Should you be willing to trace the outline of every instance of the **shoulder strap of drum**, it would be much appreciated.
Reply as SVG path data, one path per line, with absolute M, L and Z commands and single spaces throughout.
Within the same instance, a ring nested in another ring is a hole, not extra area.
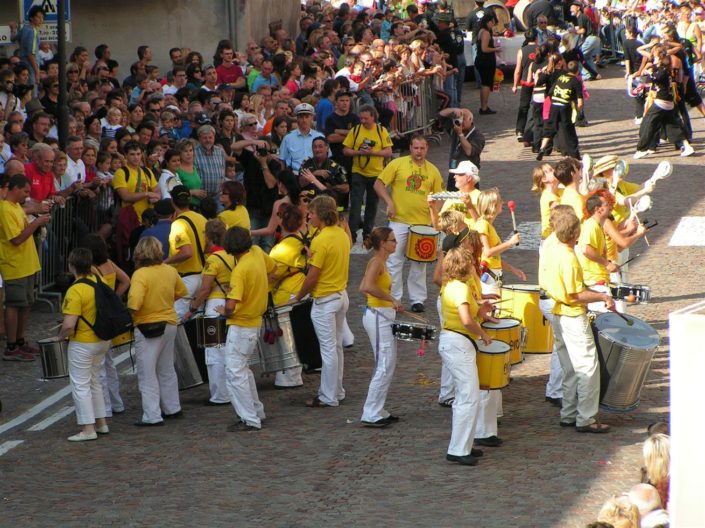
M 205 264 L 205 257 L 198 233 L 196 227 L 192 221 L 187 216 L 183 215 L 176 218 L 176 220 L 184 220 L 190 227 L 194 235 L 196 242 L 197 249 L 200 261 L 202 266 L 206 265 Z
M 231 270 L 232 272 L 232 268 L 222 256 L 216 253 L 212 254 L 219 258 L 230 272 Z M 214 279 L 217 285 L 226 296 L 228 293 L 220 282 L 218 280 L 216 275 Z

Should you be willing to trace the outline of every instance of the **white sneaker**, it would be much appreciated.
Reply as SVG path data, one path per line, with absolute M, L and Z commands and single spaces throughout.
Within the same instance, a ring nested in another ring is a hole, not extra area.
M 100 434 L 109 434 L 109 427 L 106 425 L 102 426 L 96 427 L 96 432 Z
M 78 434 L 68 437 L 68 441 L 73 442 L 79 442 L 95 440 L 97 439 L 97 433 L 95 432 L 92 433 L 87 435 L 82 432 L 79 432 Z
M 646 157 L 655 153 L 656 152 L 652 150 L 648 150 L 646 151 L 638 151 L 633 155 L 633 159 L 640 159 Z
M 686 146 L 681 147 L 681 152 L 680 156 L 682 157 L 686 157 L 691 156 L 695 152 L 692 146 L 688 145 Z
M 642 121 L 643 118 L 635 118 L 634 120 L 634 124 L 636 125 L 640 125 Z

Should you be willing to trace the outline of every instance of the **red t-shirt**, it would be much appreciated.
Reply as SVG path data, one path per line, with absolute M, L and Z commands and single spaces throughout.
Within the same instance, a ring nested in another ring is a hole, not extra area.
M 217 76 L 217 84 L 230 83 L 234 83 L 240 78 L 244 77 L 243 72 L 239 65 L 232 64 L 228 68 L 224 63 L 216 68 Z
M 35 201 L 41 201 L 45 200 L 56 193 L 55 188 L 53 175 L 51 171 L 44 173 L 41 172 L 34 162 L 25 165 L 25 172 L 26 176 L 30 181 L 31 186 L 30 195 L 31 199 Z

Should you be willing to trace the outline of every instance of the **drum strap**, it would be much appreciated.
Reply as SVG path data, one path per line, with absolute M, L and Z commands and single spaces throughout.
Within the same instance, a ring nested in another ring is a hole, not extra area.
M 215 256 L 219 258 L 229 271 L 232 271 L 232 269 L 221 255 L 214 253 Z M 222 285 L 215 276 L 214 279 L 217 285 L 226 296 L 228 292 L 226 291 Z
M 201 267 L 205 265 L 205 258 L 199 235 L 198 234 L 196 227 L 192 221 L 186 216 L 183 215 L 176 218 L 176 220 L 184 220 L 190 227 L 193 233 L 196 243 L 198 254 L 201 263 Z

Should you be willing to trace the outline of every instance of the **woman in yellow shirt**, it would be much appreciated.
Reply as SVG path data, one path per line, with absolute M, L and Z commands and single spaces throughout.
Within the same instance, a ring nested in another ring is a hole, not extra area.
M 541 239 L 542 243 L 551 234 L 550 221 L 550 210 L 554 204 L 559 204 L 562 192 L 559 187 L 559 183 L 555 176 L 553 168 L 547 163 L 543 163 L 534 168 L 532 176 L 532 191 L 540 194 Z
M 223 183 L 220 195 L 220 202 L 226 208 L 217 217 L 224 222 L 227 228 L 235 226 L 243 227 L 249 230 L 251 226 L 249 215 L 245 206 L 246 198 L 246 192 L 242 183 L 235 181 L 227 181 Z
M 397 311 L 403 311 L 403 306 L 399 300 L 394 298 L 391 293 L 391 277 L 386 267 L 387 258 L 394 252 L 397 243 L 393 229 L 386 227 L 376 227 L 363 242 L 364 248 L 376 250 L 368 264 L 359 289 L 367 298 L 367 305 L 363 317 L 363 325 L 369 336 L 375 360 L 375 367 L 364 406 L 361 420 L 364 425 L 370 427 L 384 427 L 399 419 L 384 409 L 386 398 L 392 379 L 396 364 L 396 343 L 392 331 L 392 325 Z
M 166 419 L 182 416 L 178 390 L 178 382 L 174 364 L 174 343 L 178 322 L 173 302 L 189 294 L 187 289 L 175 268 L 163 263 L 163 253 L 161 244 L 157 238 L 149 236 L 140 240 L 135 249 L 134 258 L 137 269 L 133 275 L 127 305 L 133 315 L 137 364 L 138 384 L 141 395 L 143 412 L 142 417 L 135 425 L 140 426 L 152 426 L 163 425 L 162 410 Z
M 235 264 L 233 256 L 227 253 L 222 246 L 226 231 L 226 226 L 221 219 L 212 219 L 205 224 L 205 250 L 208 255 L 202 273 L 201 285 L 184 318 L 189 319 L 195 311 L 199 307 L 205 302 L 204 315 L 208 317 L 218 316 L 217 308 L 224 305 L 226 296 L 229 291 L 231 274 Z M 205 362 L 207 367 L 210 392 L 210 396 L 205 405 L 224 405 L 230 403 L 230 397 L 226 386 L 225 355 L 224 347 L 205 347 Z
M 476 363 L 476 348 L 474 339 L 480 338 L 486 344 L 491 344 L 491 339 L 476 320 L 478 316 L 478 306 L 467 283 L 471 276 L 472 256 L 465 248 L 452 248 L 444 256 L 441 304 L 443 319 L 443 327 L 439 339 L 439 352 L 444 364 L 452 376 L 455 394 L 453 405 L 452 432 L 446 459 L 464 465 L 475 465 L 482 451 L 472 448 L 478 415 L 480 411 L 480 399 L 479 382 Z
M 503 202 L 497 188 L 492 188 L 481 192 L 478 201 L 478 212 L 480 217 L 475 224 L 475 230 L 479 233 L 483 248 L 482 258 L 490 270 L 495 276 L 500 277 L 502 270 L 506 270 L 516 275 L 521 281 L 526 281 L 526 276 L 523 271 L 502 260 L 500 255 L 512 247 L 519 244 L 521 238 L 519 233 L 514 233 L 508 241 L 502 242 L 493 225 L 494 221 L 502 211 Z M 500 294 L 500 285 L 498 281 L 489 276 L 482 284 L 482 293 L 495 294 Z
M 72 285 L 67 292 L 63 304 L 62 310 L 64 317 L 59 337 L 60 342 L 70 337 L 68 348 L 69 376 L 78 424 L 83 428 L 78 434 L 68 437 L 68 441 L 77 442 L 97 439 L 97 433 L 107 434 L 109 430 L 106 419 L 105 407 L 99 373 L 105 355 L 111 342 L 102 340 L 96 336 L 91 327 L 96 321 L 95 289 L 91 286 L 83 283 Z M 95 275 L 91 272 L 92 262 L 92 252 L 85 248 L 77 248 L 70 253 L 68 261 L 69 270 L 76 279 L 85 279 L 96 281 Z

